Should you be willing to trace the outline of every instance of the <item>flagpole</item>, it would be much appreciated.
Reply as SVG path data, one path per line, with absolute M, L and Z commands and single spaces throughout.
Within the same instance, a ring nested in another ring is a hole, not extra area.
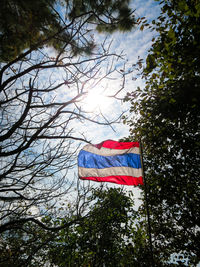
M 143 161 L 143 152 L 142 143 L 140 139 L 140 147 L 139 145 L 140 151 L 141 162 L 142 170 L 142 174 L 144 182 L 145 199 L 146 208 L 147 214 L 148 230 L 149 238 L 149 242 L 151 258 L 151 263 L 152 267 L 156 266 L 155 265 L 154 263 L 153 250 L 152 241 L 151 228 L 150 217 L 149 206 L 147 192 L 147 187 L 145 175 L 145 171 Z

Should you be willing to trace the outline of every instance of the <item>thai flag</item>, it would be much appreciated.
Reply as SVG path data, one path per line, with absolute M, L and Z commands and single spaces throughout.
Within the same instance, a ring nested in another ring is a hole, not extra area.
M 126 185 L 136 185 L 143 184 L 142 171 L 139 144 L 138 142 L 119 142 L 111 140 L 106 140 L 99 144 L 95 145 L 87 145 L 83 147 L 78 156 L 78 164 L 79 178 L 85 180 L 92 180 L 98 182 L 108 182 Z

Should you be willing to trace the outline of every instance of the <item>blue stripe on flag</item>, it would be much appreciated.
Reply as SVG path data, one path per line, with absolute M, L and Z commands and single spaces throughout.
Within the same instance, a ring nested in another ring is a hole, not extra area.
M 90 168 L 95 168 L 100 169 L 112 167 L 124 167 L 141 168 L 140 155 L 131 153 L 127 154 L 111 156 L 104 156 L 98 155 L 82 150 L 79 152 L 78 163 L 79 167 Z

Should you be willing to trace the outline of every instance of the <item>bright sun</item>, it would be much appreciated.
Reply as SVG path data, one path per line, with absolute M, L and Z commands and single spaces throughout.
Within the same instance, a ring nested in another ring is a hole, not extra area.
M 96 91 L 92 91 L 88 93 L 86 97 L 85 97 L 83 101 L 84 107 L 85 110 L 90 112 L 98 110 L 104 111 L 107 110 L 111 103 L 111 102 L 110 98 L 102 94 L 104 93 Z

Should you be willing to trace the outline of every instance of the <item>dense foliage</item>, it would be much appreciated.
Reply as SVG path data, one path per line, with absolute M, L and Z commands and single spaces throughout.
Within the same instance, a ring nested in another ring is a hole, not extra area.
M 58 266 L 120 266 L 149 266 L 147 260 L 148 250 L 147 248 L 145 231 L 138 222 L 137 212 L 133 209 L 134 205 L 131 192 L 129 192 L 129 195 L 121 189 L 112 188 L 105 190 L 99 189 L 92 190 L 92 194 L 88 199 L 91 203 L 88 214 L 80 224 L 70 227 L 67 231 L 63 229 L 51 245 L 50 246 L 49 255 L 50 261 Z
M 75 54 L 82 52 L 90 53 L 91 50 L 94 44 L 88 41 L 87 47 L 83 46 L 77 38 L 73 38 L 73 34 L 70 32 L 69 28 L 73 27 L 73 23 L 81 20 L 88 15 L 87 22 L 92 23 L 94 28 L 102 32 L 112 32 L 117 30 L 124 31 L 131 30 L 131 29 L 135 23 L 135 19 L 129 6 L 129 0 L 111 1 L 94 1 L 60 0 L 37 0 L 33 1 L 29 0 L 25 1 L 21 0 L 1 0 L 0 19 L 0 61 L 7 62 L 15 59 L 20 53 L 29 48 L 36 49 L 46 46 L 50 46 L 60 52 L 64 52 L 65 47 L 70 41 L 71 49 Z M 75 31 L 79 31 L 78 26 Z
M 144 89 L 138 89 L 139 98 L 135 99 L 135 91 L 125 98 L 131 102 L 131 112 L 140 114 L 139 119 L 126 119 L 130 127 L 131 138 L 141 139 L 144 147 L 144 156 L 149 198 L 150 203 L 154 250 L 155 254 L 163 254 L 166 260 L 173 253 L 183 253 L 190 258 L 191 263 L 195 264 L 199 261 L 200 234 L 199 230 L 200 224 L 200 174 L 199 170 L 200 162 L 200 144 L 199 140 L 200 136 L 200 66 L 200 2 L 183 0 L 179 1 L 167 0 L 162 2 L 162 11 L 157 20 L 152 21 L 151 27 L 156 31 L 156 38 L 152 39 L 153 43 L 146 60 L 146 66 L 143 72 L 143 76 L 147 81 Z

